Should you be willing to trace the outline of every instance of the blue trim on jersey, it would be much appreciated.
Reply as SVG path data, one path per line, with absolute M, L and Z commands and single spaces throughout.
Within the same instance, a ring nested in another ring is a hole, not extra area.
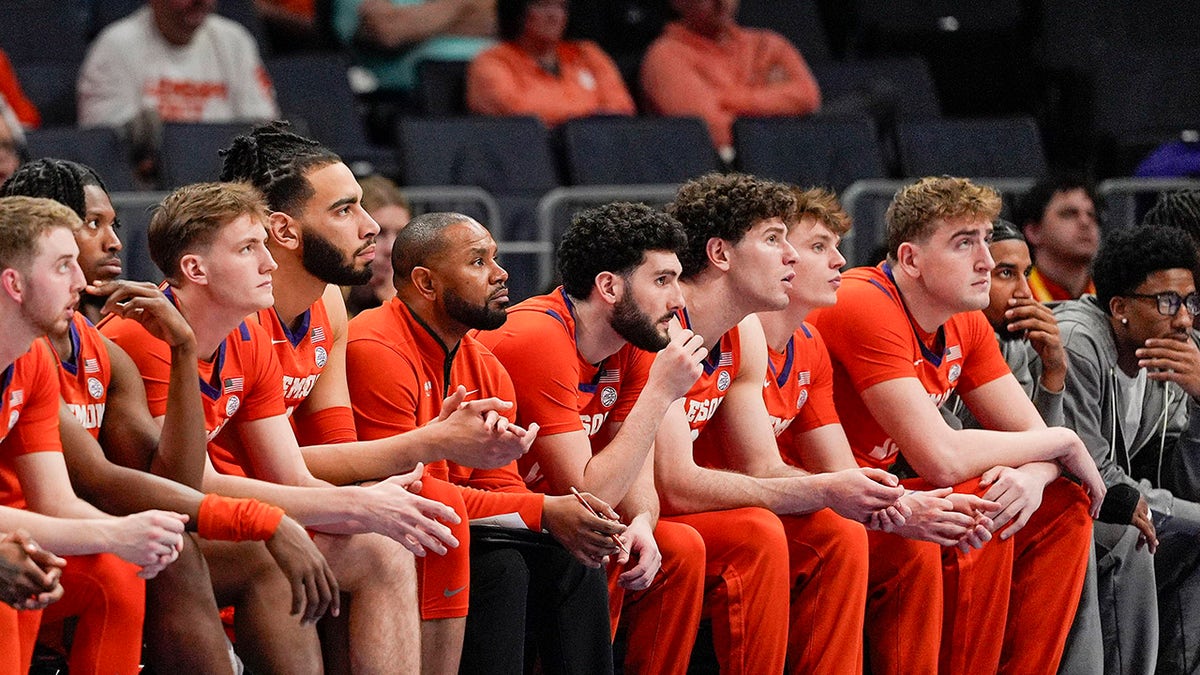
M 785 347 L 785 361 L 782 370 L 776 374 L 774 362 L 768 358 L 768 366 L 772 375 L 775 376 L 777 385 L 782 389 L 788 380 L 794 361 L 794 335 L 788 341 Z
M 295 335 L 282 320 L 276 311 L 272 307 L 272 312 L 279 324 L 285 336 L 295 349 L 309 332 L 311 317 L 311 308 L 306 310 L 300 317 L 301 321 Z

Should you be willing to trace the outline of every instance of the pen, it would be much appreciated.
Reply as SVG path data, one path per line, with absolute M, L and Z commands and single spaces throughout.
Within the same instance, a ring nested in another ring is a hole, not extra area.
M 577 500 L 581 504 L 593 515 L 599 518 L 610 520 L 608 517 L 602 516 L 585 500 L 580 492 L 573 486 L 569 489 Z M 617 535 L 610 535 L 613 540 L 622 552 L 629 554 L 629 550 Z

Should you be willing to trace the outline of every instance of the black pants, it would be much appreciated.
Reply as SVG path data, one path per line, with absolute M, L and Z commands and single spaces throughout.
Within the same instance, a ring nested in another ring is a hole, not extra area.
M 589 569 L 578 562 L 549 535 L 476 526 L 471 528 L 471 594 L 460 674 L 520 675 L 533 672 L 536 662 L 547 675 L 562 674 L 611 674 L 613 670 L 606 578 L 602 569 Z

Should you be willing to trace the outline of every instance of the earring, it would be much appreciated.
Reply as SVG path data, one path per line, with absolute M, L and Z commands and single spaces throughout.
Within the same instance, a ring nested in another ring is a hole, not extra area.
M 1127 326 L 1129 322 L 1127 317 L 1122 317 L 1120 321 L 1122 325 L 1126 325 Z

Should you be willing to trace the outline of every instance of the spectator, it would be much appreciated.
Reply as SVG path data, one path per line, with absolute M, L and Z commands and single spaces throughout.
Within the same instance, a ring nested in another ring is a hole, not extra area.
M 380 230 L 374 240 L 376 247 L 375 257 L 371 264 L 372 275 L 367 283 L 350 287 L 347 297 L 347 309 L 353 316 L 366 309 L 380 306 L 395 296 L 391 258 L 392 247 L 398 232 L 406 226 L 411 217 L 411 206 L 397 185 L 389 179 L 380 175 L 372 175 L 359 180 L 363 193 L 361 204 L 379 226 Z
M 253 37 L 238 23 L 214 14 L 215 0 L 148 0 L 145 6 L 106 28 L 96 39 L 85 58 L 78 84 L 79 119 L 82 126 L 130 126 L 135 143 L 153 142 L 158 122 L 213 122 L 268 119 L 279 115 L 273 90 Z
M 32 102 L 27 98 L 20 86 L 10 61 L 4 51 L 0 49 L 0 97 L 15 114 L 16 118 L 22 126 L 29 128 L 37 128 L 41 122 L 39 112 Z
M 1166 225 L 1112 230 L 1107 234 L 1094 263 L 1096 294 L 1055 307 L 1068 362 L 1064 407 L 1066 425 L 1076 431 L 1091 453 L 1107 486 L 1123 484 L 1136 488 L 1140 495 L 1122 503 L 1130 526 L 1096 523 L 1093 531 L 1098 563 L 1103 627 L 1122 663 L 1107 666 L 1106 672 L 1156 672 L 1186 672 L 1200 657 L 1195 638 L 1200 632 L 1200 623 L 1187 609 L 1196 605 L 1200 577 L 1194 540 L 1200 529 L 1200 504 L 1197 500 L 1197 401 L 1200 396 L 1200 376 L 1193 364 L 1200 362 L 1200 351 L 1189 335 L 1199 310 L 1193 274 L 1198 259 L 1185 231 Z M 1144 550 L 1155 535 L 1158 540 L 1157 552 Z
M 1090 274 L 1091 264 L 1097 253 L 1100 235 L 1096 209 L 1097 198 L 1090 185 L 1075 177 L 1058 177 L 1041 180 L 1019 201 L 1014 220 L 1023 232 L 1033 253 L 1035 266 L 1029 277 L 1029 284 L 1035 299 L 1042 302 L 1075 299 L 1086 293 L 1096 293 Z
M 548 126 L 555 126 L 569 119 L 596 114 L 634 114 L 635 106 L 612 59 L 595 44 L 587 41 L 563 41 L 563 35 L 567 21 L 567 0 L 497 0 L 499 33 L 503 42 L 481 54 L 473 61 L 468 71 L 466 91 L 467 107 L 473 113 L 497 115 L 536 115 Z
M 641 71 L 642 88 L 650 109 L 661 114 L 702 117 L 707 124 L 715 146 L 726 161 L 732 160 L 732 123 L 738 116 L 805 115 L 815 112 L 821 105 L 821 96 L 816 82 L 802 56 L 785 38 L 771 31 L 743 28 L 735 23 L 737 0 L 671 0 L 680 19 L 668 25 L 664 33 L 648 50 Z
M 422 60 L 449 60 L 468 61 L 493 44 L 496 30 L 495 0 L 333 0 L 333 26 L 335 34 L 344 44 L 357 46 L 359 61 L 374 73 L 381 89 L 407 91 L 415 86 L 417 63 Z
M 13 174 L 21 163 L 21 159 L 24 152 L 23 136 L 21 130 L 9 108 L 0 99 L 0 185 Z
M 323 46 L 323 41 L 316 24 L 315 0 L 255 0 L 255 8 L 264 25 L 272 53 L 294 52 Z

